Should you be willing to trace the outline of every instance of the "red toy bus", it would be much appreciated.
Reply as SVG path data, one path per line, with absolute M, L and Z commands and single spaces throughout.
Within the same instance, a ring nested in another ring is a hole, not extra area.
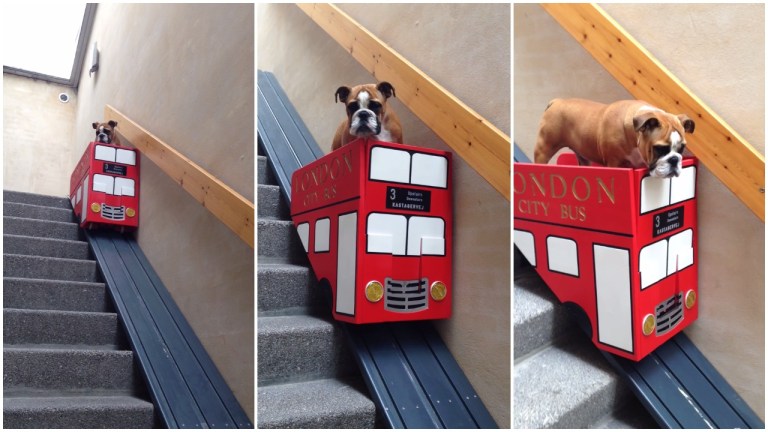
M 574 155 L 566 152 L 555 165 L 516 163 L 514 175 L 514 243 L 562 303 L 574 303 L 585 312 L 591 323 L 593 343 L 601 349 L 637 362 L 692 323 L 698 317 L 696 180 L 698 163 L 692 158 L 684 158 L 681 176 L 668 179 L 650 177 L 646 169 L 631 169 L 579 166 Z
M 316 276 L 330 285 L 333 296 L 333 317 L 338 320 L 357 324 L 366 323 L 449 318 L 451 314 L 452 282 L 452 226 L 451 153 L 399 144 L 359 139 L 298 170 L 292 175 L 292 192 L 291 215 Z
M 123 230 L 138 228 L 139 212 L 139 155 L 136 149 L 97 142 L 90 142 L 72 174 L 70 181 L 70 200 L 81 227 L 86 228 L 104 225 L 113 225 Z

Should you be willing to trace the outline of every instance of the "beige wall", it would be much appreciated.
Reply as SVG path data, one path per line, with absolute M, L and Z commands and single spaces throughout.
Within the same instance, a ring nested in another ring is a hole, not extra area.
M 438 325 L 443 338 L 500 426 L 510 427 L 510 256 L 509 203 L 464 162 L 456 158 L 454 170 L 454 268 L 455 290 L 453 318 Z M 344 4 L 339 7 L 500 129 L 509 132 L 510 56 L 510 5 L 421 4 L 401 5 L 360 5 Z M 373 82 L 373 77 L 294 5 L 271 5 L 257 6 L 258 50 L 258 68 L 274 73 L 321 147 L 328 152 L 334 131 L 344 117 L 344 105 L 334 103 L 334 92 L 339 86 Z M 393 106 L 402 120 L 405 143 L 435 148 L 449 148 L 396 99 Z
M 71 88 L 10 74 L 3 74 L 3 189 L 8 190 L 66 197 L 69 193 L 69 177 L 71 172 L 69 165 L 73 152 L 71 146 L 77 102 L 76 92 Z M 58 96 L 61 92 L 70 95 L 69 103 L 60 102 Z M 40 165 L 41 156 L 46 164 Z
M 75 148 L 68 170 L 73 168 L 80 153 L 92 137 L 91 122 L 103 119 L 104 104 L 110 104 L 252 201 L 254 197 L 254 105 L 253 5 L 155 4 L 100 4 L 98 8 L 86 58 L 91 59 L 91 48 L 96 41 L 100 52 L 100 70 L 89 78 L 87 62 L 80 81 L 75 137 Z M 254 378 L 254 252 L 147 159 L 142 157 L 139 243 L 246 411 L 253 420 Z
M 709 173 L 704 167 L 699 178 L 699 260 L 700 317 L 686 332 L 707 357 L 757 413 L 764 418 L 764 327 L 765 225 Z M 764 5 L 671 5 L 643 5 L 609 4 L 603 8 L 697 95 L 758 150 L 764 154 Z M 528 156 L 532 155 L 539 119 L 548 101 L 555 97 L 582 97 L 605 102 L 632 97 L 538 5 L 515 5 L 514 14 L 515 123 L 514 138 Z

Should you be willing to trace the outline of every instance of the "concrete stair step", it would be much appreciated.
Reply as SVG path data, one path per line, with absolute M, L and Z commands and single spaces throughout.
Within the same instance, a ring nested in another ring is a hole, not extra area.
M 259 314 L 270 313 L 277 313 L 284 310 L 310 309 L 316 306 L 320 300 L 320 293 L 314 275 L 309 267 L 286 263 L 275 262 L 271 263 L 266 260 L 260 260 L 257 271 L 259 286 L 257 292 L 258 298 L 257 302 Z
M 295 315 L 291 316 L 258 317 L 258 385 L 291 381 L 338 377 L 355 373 L 354 361 L 345 345 L 341 329 L 329 319 L 328 320 L 304 315 Z
M 9 202 L 3 203 L 3 216 L 7 216 L 32 219 L 62 222 L 77 222 L 73 212 L 70 208 L 65 208 L 42 206 L 38 205 Z
M 127 392 L 133 392 L 141 378 L 134 375 L 133 351 L 122 351 L 92 347 L 58 346 L 31 347 L 4 345 L 3 354 L 3 382 L 5 391 L 20 389 L 52 389 L 71 390 L 116 389 Z
M 518 358 L 526 355 L 578 330 L 565 309 L 541 279 L 534 269 L 530 267 L 522 268 L 518 267 L 515 272 L 513 284 L 514 292 L 514 357 Z
M 258 187 L 257 199 L 258 197 L 258 217 L 282 220 L 290 220 L 290 210 L 284 200 L 283 200 L 279 186 L 271 185 L 264 185 L 260 184 Z
M 77 241 L 81 239 L 78 223 L 68 222 L 57 222 L 44 220 L 4 216 L 3 219 L 3 234 L 7 234 L 36 237 L 69 240 Z
M 4 252 L 13 254 L 24 255 L 30 255 L 76 259 L 87 260 L 90 256 L 88 243 L 82 241 L 66 240 L 19 235 L 3 234 L 3 240 Z
M 259 219 L 257 227 L 258 231 L 258 241 L 257 250 L 259 257 L 287 259 L 293 262 L 297 262 L 306 261 L 306 254 L 292 222 L 267 219 Z
M 317 429 L 331 429 L 350 428 L 354 429 L 373 428 L 375 421 L 375 408 L 373 402 L 366 396 L 366 392 L 360 383 L 333 379 L 265 386 L 258 387 L 258 428 L 279 428 L 296 429 L 300 428 Z
M 112 392 L 97 395 L 90 391 L 88 395 L 63 395 L 59 393 L 40 392 L 27 394 L 13 395 L 5 394 L 3 402 L 3 427 L 7 429 L 25 428 L 48 429 L 122 429 L 131 428 L 150 429 L 156 426 L 154 418 L 154 408 L 151 403 L 131 395 Z
M 94 283 L 48 280 L 42 279 L 9 278 L 3 278 L 3 305 L 8 308 L 94 312 L 112 312 L 113 308 L 103 283 Z
M 108 345 L 117 346 L 124 345 L 125 341 L 122 336 L 117 313 L 57 311 L 43 310 L 15 309 L 3 308 L 3 343 L 12 345 L 31 344 L 95 345 Z
M 95 261 L 87 260 L 78 260 L 66 258 L 43 257 L 9 254 L 3 254 L 4 263 L 3 276 L 8 277 L 57 280 L 87 282 L 99 282 L 99 277 Z
M 3 199 L 4 203 L 15 203 L 30 204 L 40 206 L 62 208 L 71 210 L 71 204 L 68 197 L 59 197 L 35 194 L 31 193 L 13 191 L 3 190 Z
M 514 390 L 515 410 L 514 429 L 561 428 L 565 429 L 578 428 L 585 428 L 597 422 L 607 414 L 615 411 L 631 396 L 627 388 L 620 384 L 618 376 L 610 368 L 595 347 L 591 345 L 585 336 L 575 334 L 573 341 L 549 347 L 520 362 L 515 362 L 514 373 Z

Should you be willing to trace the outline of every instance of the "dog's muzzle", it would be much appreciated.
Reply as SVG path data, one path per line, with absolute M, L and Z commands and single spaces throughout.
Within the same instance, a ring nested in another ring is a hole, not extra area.
M 111 143 L 111 139 L 109 135 L 105 133 L 100 133 L 98 134 L 97 135 L 97 141 L 103 143 L 109 144 Z

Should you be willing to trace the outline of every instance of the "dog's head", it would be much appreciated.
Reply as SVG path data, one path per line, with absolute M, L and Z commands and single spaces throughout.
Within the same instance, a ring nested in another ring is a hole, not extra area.
M 381 131 L 381 123 L 387 109 L 387 99 L 395 95 L 395 90 L 389 82 L 382 82 L 377 85 L 373 84 L 359 85 L 351 88 L 344 86 L 338 88 L 335 94 L 337 103 L 339 101 L 345 104 L 349 127 L 349 133 L 354 136 L 363 137 L 378 135 Z
M 113 142 L 115 135 L 115 129 L 117 125 L 117 122 L 111 120 L 106 123 L 95 122 L 92 124 L 94 129 L 96 130 L 96 141 L 109 144 Z
M 673 115 L 657 109 L 643 111 L 639 111 L 633 119 L 633 126 L 638 135 L 638 148 L 649 168 L 650 176 L 665 178 L 680 176 L 683 153 L 686 146 L 686 133 L 693 133 L 695 128 L 695 122 L 683 114 Z

